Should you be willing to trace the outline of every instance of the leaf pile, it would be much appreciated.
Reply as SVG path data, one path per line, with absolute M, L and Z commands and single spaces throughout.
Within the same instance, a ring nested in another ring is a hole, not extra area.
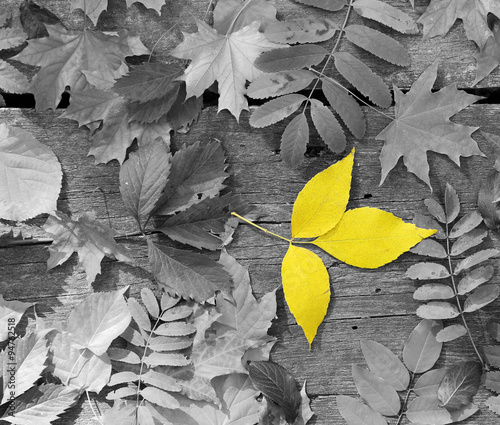
M 442 328 L 442 322 L 424 319 L 417 326 L 410 335 L 403 348 L 403 363 L 395 354 L 382 344 L 371 340 L 361 340 L 361 348 L 369 370 L 352 364 L 352 373 L 356 388 L 363 400 L 361 402 L 352 397 L 341 395 L 337 397 L 337 406 L 342 417 L 350 424 L 368 423 L 376 425 L 387 425 L 386 417 L 398 417 L 399 421 L 404 414 L 411 423 L 426 424 L 447 424 L 464 420 L 475 413 L 479 408 L 472 403 L 472 397 L 478 391 L 481 375 L 480 363 L 473 362 L 463 362 L 449 369 L 431 369 L 441 355 L 442 343 L 435 338 Z M 402 405 L 398 391 L 412 391 L 417 396 L 406 407 L 407 397 Z M 414 378 L 420 375 L 415 383 Z
M 457 194 L 451 185 L 447 184 L 445 194 L 445 203 L 444 208 L 433 199 L 426 199 L 425 203 L 433 218 L 417 216 L 414 221 L 422 226 L 438 229 L 434 237 L 445 241 L 445 246 L 433 239 L 427 239 L 411 250 L 415 253 L 442 260 L 446 265 L 434 262 L 423 262 L 412 265 L 406 272 L 406 276 L 412 279 L 430 281 L 441 281 L 423 284 L 414 292 L 414 299 L 428 302 L 417 309 L 417 316 L 428 319 L 450 319 L 459 318 L 462 322 L 466 321 L 464 315 L 478 310 L 497 299 L 500 294 L 500 286 L 496 284 L 485 284 L 493 277 L 494 269 L 491 265 L 475 267 L 500 253 L 497 249 L 486 249 L 477 251 L 459 260 L 452 268 L 452 261 L 467 251 L 479 245 L 488 235 L 488 231 L 477 228 L 483 222 L 480 214 L 475 211 L 467 214 L 451 226 L 460 213 L 460 202 Z M 437 339 L 442 342 L 451 341 L 468 333 L 465 324 L 457 323 L 448 326 L 438 333 Z M 450 284 L 440 283 L 443 279 L 449 279 Z
M 292 239 L 283 238 L 290 242 L 282 264 L 282 278 L 285 297 L 290 310 L 303 330 L 310 346 L 326 313 L 330 298 L 329 274 L 320 257 L 308 249 L 297 246 L 299 244 L 312 244 L 322 249 L 332 256 L 350 265 L 363 268 L 377 268 L 394 260 L 424 238 L 431 235 L 436 231 L 423 229 L 407 223 L 390 213 L 374 208 L 360 208 L 346 211 L 350 190 L 354 157 L 354 149 L 349 155 L 312 178 L 298 195 L 294 204 L 291 221 Z
M 6 60 L 0 59 L 0 90 L 12 93 L 25 93 L 29 84 L 27 78 Z M 0 51 L 20 46 L 26 41 L 26 35 L 18 29 L 12 28 L 6 26 L 8 20 L 7 15 L 7 10 L 5 10 L 5 15 L 4 20 L 0 19 Z
M 312 120 L 321 138 L 332 152 L 342 152 L 347 145 L 344 131 L 337 118 L 325 104 L 316 99 L 295 93 L 311 86 L 313 91 L 320 83 L 322 92 L 331 107 L 357 139 L 363 139 L 366 126 L 361 108 L 342 82 L 325 75 L 324 72 L 329 62 L 333 61 L 335 68 L 346 81 L 381 108 L 388 108 L 392 101 L 390 90 L 380 77 L 365 64 L 350 53 L 336 50 L 343 35 L 349 42 L 388 62 L 401 66 L 409 66 L 410 58 L 404 47 L 392 38 L 378 31 L 362 25 L 347 25 L 347 17 L 342 29 L 329 18 L 304 18 L 288 21 L 267 22 L 264 27 L 264 34 L 267 39 L 281 44 L 281 48 L 262 53 L 255 62 L 256 66 L 265 73 L 250 84 L 247 95 L 256 99 L 276 97 L 256 109 L 250 119 L 250 125 L 260 128 L 279 122 L 302 108 L 302 112 L 295 116 L 287 125 L 281 139 L 281 156 L 287 164 L 294 167 L 301 163 L 309 140 L 309 126 L 305 112 L 309 105 Z M 402 33 L 415 33 L 419 31 L 413 19 L 396 8 L 378 0 L 357 0 L 352 3 L 353 10 L 360 16 L 377 21 Z M 309 5 L 332 11 L 340 11 L 347 2 L 304 1 Z M 331 52 L 319 44 L 331 39 L 337 33 L 338 40 Z M 313 68 L 324 62 L 319 71 Z

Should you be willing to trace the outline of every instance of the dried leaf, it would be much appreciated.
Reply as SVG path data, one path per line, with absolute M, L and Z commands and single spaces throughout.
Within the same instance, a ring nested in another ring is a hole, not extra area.
M 180 250 L 163 246 L 161 248 L 148 239 L 148 255 L 153 274 L 168 293 L 175 293 L 186 299 L 193 299 L 199 302 L 203 302 L 214 296 L 215 291 L 220 290 L 227 294 L 231 286 L 231 282 L 227 273 L 216 262 L 205 256 L 188 251 Z
M 406 66 L 410 65 L 410 57 L 404 47 L 399 42 L 388 36 L 378 31 L 363 25 L 347 25 L 344 30 L 346 37 L 349 41 L 371 53 L 391 63 L 401 66 Z
M 420 287 L 413 293 L 413 299 L 420 300 L 445 299 L 449 299 L 454 297 L 454 293 L 453 289 L 449 286 L 444 284 L 425 284 Z
M 474 291 L 465 301 L 463 308 L 463 312 L 469 313 L 480 309 L 497 299 L 500 294 L 500 285 L 494 284 L 484 285 Z
M 361 396 L 367 403 L 373 409 L 385 416 L 397 416 L 401 406 L 401 403 L 398 395 L 395 389 L 381 378 L 377 376 L 373 373 L 363 368 L 353 365 L 352 368 L 352 374 L 357 390 Z
M 316 99 L 310 99 L 311 111 L 311 116 L 314 124 L 321 138 L 332 152 L 340 152 L 344 151 L 347 143 L 343 130 L 336 118 L 333 114 L 323 103 Z
M 453 256 L 456 256 L 461 254 L 469 249 L 474 247 L 480 244 L 487 236 L 489 232 L 478 229 L 474 229 L 467 233 L 461 236 L 453 243 L 450 254 Z
M 494 267 L 490 265 L 490 266 L 481 267 L 473 270 L 460 280 L 457 286 L 457 291 L 459 295 L 464 295 L 491 279 L 494 273 Z
M 454 239 L 459 237 L 471 231 L 481 224 L 483 220 L 480 214 L 476 211 L 471 211 L 473 212 L 468 213 L 459 220 L 452 228 L 449 235 L 449 239 Z
M 0 122 L 0 218 L 17 221 L 23 221 L 43 213 L 53 213 L 57 207 L 56 203 L 61 189 L 62 175 L 61 165 L 51 149 L 42 144 L 30 133 L 24 130 L 9 126 Z
M 414 373 L 423 373 L 432 368 L 440 356 L 442 344 L 436 340 L 436 335 L 443 327 L 441 321 L 426 320 L 424 319 L 417 325 L 410 335 L 404 346 L 403 353 L 403 359 L 404 363 L 409 370 Z
M 249 363 L 248 370 L 253 385 L 267 397 L 282 408 L 284 412 L 285 418 L 288 423 L 293 423 L 298 416 L 301 403 L 301 396 L 296 384 L 295 380 L 291 374 L 278 364 L 270 362 L 256 362 L 254 361 Z
M 328 52 L 324 47 L 314 44 L 308 45 L 300 45 L 287 48 L 280 48 L 262 53 L 255 61 L 255 66 L 260 70 L 264 72 L 276 72 L 307 68 L 317 65 L 323 61 Z
M 467 329 L 463 325 L 459 324 L 455 324 L 446 327 L 439 332 L 436 336 L 436 340 L 439 342 L 449 342 L 461 337 L 467 334 Z
M 352 397 L 341 395 L 336 396 L 337 402 L 337 407 L 342 417 L 347 421 L 348 425 L 361 425 L 365 424 L 376 425 L 387 425 L 387 422 L 381 414 Z
M 290 244 L 282 263 L 282 273 L 283 287 L 286 300 L 290 310 L 296 320 L 298 325 L 302 327 L 310 346 L 316 334 L 318 327 L 322 322 L 327 310 L 330 299 L 330 292 L 329 275 L 321 259 L 314 253 L 304 248 L 298 247 Z
M 453 304 L 446 302 L 432 301 L 417 308 L 416 314 L 420 317 L 424 319 L 431 319 L 435 320 L 440 319 L 449 319 L 457 317 L 460 315 L 458 308 Z
M 383 183 L 389 171 L 393 169 L 401 156 L 407 168 L 431 188 L 429 177 L 429 165 L 427 161 L 427 151 L 431 150 L 440 153 L 445 154 L 459 166 L 461 156 L 483 155 L 476 143 L 470 136 L 477 128 L 464 126 L 451 122 L 448 118 L 481 98 L 457 90 L 456 85 L 450 85 L 434 93 L 430 92 L 437 75 L 438 62 L 437 61 L 423 72 L 406 95 L 394 86 L 395 102 L 395 120 L 386 127 L 375 139 L 386 141 L 380 156 L 382 167 L 381 183 Z
M 118 245 L 114 239 L 115 231 L 103 224 L 95 221 L 95 213 L 84 214 L 76 222 L 61 212 L 57 212 L 55 216 L 50 215 L 43 227 L 46 232 L 53 236 L 54 240 L 49 248 L 50 257 L 47 263 L 47 268 L 49 270 L 67 261 L 74 252 L 78 252 L 79 262 L 85 270 L 87 277 L 87 282 L 92 283 L 95 279 L 96 275 L 100 273 L 100 263 L 104 256 L 115 258 L 120 261 L 131 262 L 132 260 L 127 251 L 122 245 Z
M 473 361 L 462 362 L 448 370 L 441 383 L 438 390 L 438 397 L 442 406 L 452 410 L 468 405 L 472 400 L 472 398 L 476 393 L 479 387 L 481 378 L 481 365 Z
M 316 43 L 326 41 L 333 37 L 336 31 L 340 30 L 339 26 L 334 22 L 328 19 L 320 17 L 310 17 L 308 18 L 301 18 L 285 21 L 276 21 L 264 24 L 263 32 L 267 39 L 274 42 L 286 44 L 305 43 Z
M 275 73 L 264 73 L 250 84 L 247 90 L 247 95 L 252 98 L 257 99 L 262 99 L 290 94 L 306 88 L 316 77 L 311 71 L 305 70 L 292 70 L 290 71 L 283 71 Z M 250 119 L 251 122 L 255 111 Z
M 491 258 L 498 256 L 500 253 L 500 251 L 496 249 L 487 249 L 485 250 L 479 251 L 464 259 L 459 262 L 454 271 L 453 275 L 458 275 L 461 271 L 466 270 L 479 264 Z
M 400 32 L 406 34 L 417 34 L 419 31 L 416 23 L 411 17 L 400 10 L 400 9 L 378 0 L 354 0 L 353 7 L 356 12 L 363 17 L 375 20 Z
M 88 349 L 97 356 L 103 355 L 109 347 L 112 341 L 120 335 L 127 327 L 131 319 L 127 305 L 123 297 L 124 293 L 128 290 L 128 286 L 120 290 L 113 292 L 91 294 L 71 311 L 68 318 L 67 327 L 71 337 L 73 346 L 79 349 Z
M 307 100 L 305 96 L 298 94 L 288 94 L 275 99 L 271 100 L 260 106 L 254 111 L 250 118 L 249 122 L 252 127 L 261 128 L 265 127 L 280 121 L 289 116 L 299 109 L 303 102 Z
M 282 134 L 280 147 L 281 151 L 281 157 L 286 164 L 291 167 L 296 167 L 303 161 L 303 157 L 306 150 L 306 146 L 309 140 L 309 127 L 304 113 L 301 113 L 294 118 L 287 126 Z
M 378 376 L 388 383 L 397 391 L 404 391 L 408 386 L 410 379 L 409 373 L 403 364 L 393 352 L 378 342 L 369 340 L 361 340 L 360 342 L 362 351 L 365 359 L 371 372 Z
M 388 87 L 383 81 L 381 77 L 376 74 L 365 64 L 347 52 L 334 52 L 335 66 L 341 75 L 354 86 L 364 95 L 377 105 L 383 108 L 388 108 L 392 102 L 392 97 Z

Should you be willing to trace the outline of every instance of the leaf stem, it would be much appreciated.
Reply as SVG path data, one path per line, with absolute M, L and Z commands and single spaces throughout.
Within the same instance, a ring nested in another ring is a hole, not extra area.
M 410 379 L 407 390 L 406 395 L 401 408 L 401 412 L 398 417 L 397 421 L 395 425 L 399 425 L 401 422 L 403 415 L 404 417 L 406 407 L 408 403 L 409 397 L 413 389 L 412 387 L 415 376 L 415 372 L 411 372 L 410 375 Z
M 292 242 L 291 240 L 279 235 L 272 232 L 256 224 L 250 220 L 245 218 L 234 212 L 231 212 L 231 215 L 235 216 L 240 219 L 249 224 L 257 228 L 266 233 L 281 239 L 290 243 Z
M 247 0 L 236 15 L 233 19 L 225 35 L 227 37 L 230 35 L 237 20 L 245 9 L 251 2 L 252 4 L 252 0 Z
M 104 425 L 97 413 L 92 405 L 92 403 L 89 394 L 88 390 L 85 391 L 89 405 L 93 413 L 96 420 L 102 425 Z
M 466 330 L 470 340 L 475 353 L 479 360 L 482 368 L 484 368 L 484 362 L 480 354 L 474 341 L 469 328 L 466 321 L 464 313 L 460 301 L 454 277 L 451 256 L 448 219 L 445 214 L 447 220 L 445 228 L 446 232 L 446 249 L 448 265 L 450 275 L 456 302 L 463 324 Z

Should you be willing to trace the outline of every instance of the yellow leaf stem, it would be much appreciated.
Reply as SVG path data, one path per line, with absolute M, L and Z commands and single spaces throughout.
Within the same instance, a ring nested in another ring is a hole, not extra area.
M 436 230 L 421 229 L 410 223 L 406 223 L 401 219 L 385 211 L 374 208 L 365 207 L 347 211 L 339 222 L 336 227 L 312 242 L 336 258 L 350 265 L 362 268 L 377 268 L 394 260 L 423 239 L 434 234 Z
M 330 299 L 330 292 L 329 275 L 322 261 L 317 255 L 310 251 L 290 244 L 282 263 L 282 279 L 285 298 L 291 312 L 294 316 L 297 322 L 302 328 L 309 343 L 309 350 L 318 328 L 326 314 Z
M 327 232 L 335 226 L 339 221 L 344 213 L 348 202 L 351 183 L 354 154 L 355 150 L 353 148 L 351 153 L 343 159 L 313 177 L 304 187 L 298 195 L 294 204 L 291 222 L 292 232 L 292 238 L 309 238 L 319 236 Z

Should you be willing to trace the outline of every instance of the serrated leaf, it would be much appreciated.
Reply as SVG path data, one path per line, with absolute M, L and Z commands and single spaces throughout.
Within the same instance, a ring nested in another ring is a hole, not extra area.
M 316 43 L 328 40 L 333 37 L 336 31 L 340 30 L 339 26 L 334 22 L 328 19 L 320 17 L 311 17 L 309 18 L 301 18 L 285 21 L 278 21 L 266 23 L 262 31 L 266 38 L 274 42 L 286 44 L 305 43 Z
M 122 31 L 117 35 L 110 35 L 97 31 L 70 32 L 60 27 L 47 25 L 48 37 L 28 40 L 28 46 L 13 58 L 25 64 L 40 66 L 41 70 L 36 74 L 31 83 L 31 89 L 36 97 L 36 110 L 56 109 L 62 94 L 65 90 L 66 86 L 70 86 L 72 92 L 84 89 L 88 83 L 83 71 L 96 72 L 100 75 L 109 74 L 112 78 L 122 75 L 125 57 L 137 54 L 147 54 L 148 50 L 142 46 L 141 50 L 134 51 L 127 31 Z
M 20 72 L 14 67 L 4 60 L 0 60 L 0 89 L 7 92 L 19 94 L 26 93 L 29 86 L 29 82 L 27 78 Z
M 25 33 L 21 29 L 17 28 L 0 28 L 0 50 L 8 49 L 19 46 L 25 42 L 27 37 Z
M 255 61 L 255 66 L 260 70 L 264 72 L 275 72 L 307 68 L 317 65 L 322 62 L 325 57 L 329 52 L 324 47 L 314 44 L 308 45 L 301 45 L 267 51 L 261 54 Z
M 438 258 L 440 259 L 447 258 L 447 253 L 444 247 L 438 242 L 434 240 L 430 239 L 424 239 L 419 243 L 415 246 L 410 249 L 410 252 L 420 255 L 427 256 L 434 258 Z
M 156 123 L 166 117 L 173 107 L 179 95 L 181 83 L 175 84 L 167 95 L 141 103 L 142 102 L 132 102 L 127 105 L 128 116 L 127 119 L 129 123 L 136 122 L 140 124 Z
M 153 352 L 143 358 L 143 362 L 147 365 L 151 367 L 160 366 L 177 366 L 175 367 L 186 366 L 192 363 L 183 355 L 179 353 L 167 353 Z
M 127 301 L 127 305 L 131 315 L 133 319 L 140 329 L 148 332 L 151 330 L 151 323 L 148 314 L 143 306 L 134 298 L 130 297 Z M 141 331 L 140 331 L 146 339 L 147 334 L 145 334 Z
M 363 112 L 356 100 L 351 97 L 349 93 L 343 88 L 328 79 L 324 78 L 322 80 L 322 90 L 331 107 L 339 114 L 342 120 L 357 139 L 363 139 L 366 130 L 366 126 Z
M 422 262 L 413 265 L 409 268 L 405 274 L 405 277 L 412 279 L 425 280 L 438 279 L 442 279 L 451 276 L 449 272 L 443 265 L 435 263 Z
M 28 391 L 15 399 L 13 405 L 13 409 L 7 409 L 1 419 L 9 422 L 13 424 L 26 425 L 48 425 L 60 417 L 59 416 L 76 403 L 80 394 L 79 392 L 61 385 L 51 384 L 44 384 L 42 385 L 33 387 Z
M 297 167 L 302 162 L 306 150 L 306 146 L 309 140 L 309 128 L 306 117 L 304 113 L 299 113 L 287 126 L 282 134 L 280 147 L 282 160 L 289 166 L 293 168 Z
M 9 331 L 9 324 L 13 322 L 17 324 L 28 308 L 34 305 L 34 303 L 27 303 L 19 301 L 14 300 L 10 301 L 4 299 L 2 294 L 0 294 L 0 340 L 1 342 L 5 341 L 8 337 Z
M 376 341 L 366 340 L 361 340 L 360 343 L 363 354 L 370 370 L 389 384 L 397 391 L 404 391 L 408 386 L 410 379 L 408 372 L 404 365 L 394 353 L 386 347 Z
M 441 382 L 447 371 L 447 368 L 441 368 L 439 369 L 432 369 L 420 376 L 414 386 L 413 390 L 417 396 L 425 396 L 432 395 L 437 398 L 438 388 Z
M 469 292 L 491 279 L 494 273 L 494 267 L 490 265 L 490 266 L 481 267 L 473 270 L 464 277 L 460 281 L 457 286 L 457 291 L 459 295 L 464 295 Z
M 314 414 L 310 407 L 310 400 L 306 392 L 306 382 L 305 380 L 300 392 L 301 398 L 301 407 L 299 413 L 298 419 L 296 421 L 296 425 L 306 425 Z
M 453 243 L 450 254 L 453 256 L 456 256 L 461 254 L 469 249 L 474 247 L 480 244 L 487 236 L 489 232 L 478 229 L 474 229 L 469 232 L 461 236 Z
M 225 186 L 223 182 L 228 176 L 226 171 L 225 156 L 221 144 L 217 141 L 212 141 L 205 143 L 197 142 L 188 147 L 184 146 L 172 157 L 170 174 L 164 192 L 153 211 L 154 215 L 167 215 L 184 210 L 203 199 L 217 195 Z
M 497 393 L 497 394 L 500 393 L 500 372 L 496 371 L 490 371 L 485 373 L 485 387 L 491 391 L 493 391 Z
M 435 200 L 431 198 L 423 200 L 425 205 L 426 205 L 428 210 L 430 214 L 440 222 L 442 223 L 446 223 L 447 221 L 446 214 L 442 206 Z
M 429 229 L 434 229 L 438 231 L 433 235 L 436 239 L 443 240 L 447 238 L 443 228 L 433 217 L 426 216 L 416 213 L 412 222 L 418 227 Z
M 157 335 L 166 336 L 185 336 L 190 335 L 196 332 L 196 327 L 191 324 L 187 323 L 179 322 L 174 322 L 172 323 L 166 323 L 159 326 L 152 331 Z
M 483 346 L 483 350 L 486 360 L 486 362 L 490 365 L 495 367 L 500 368 L 500 346 L 496 345 L 492 346 Z M 500 390 L 500 372 L 496 372 L 498 374 L 494 376 L 498 377 L 497 381 L 499 382 L 499 388 Z M 500 391 L 498 390 L 494 390 L 499 393 L 500 393 Z
M 336 11 L 340 10 L 347 4 L 347 0 L 294 0 L 300 3 L 308 5 L 327 10 L 332 11 Z
M 373 373 L 363 368 L 353 365 L 352 368 L 352 374 L 357 389 L 362 398 L 366 401 L 369 406 L 385 416 L 396 416 L 400 410 L 401 404 L 399 397 L 395 389 L 381 378 L 377 376 Z
M 180 133 L 184 133 L 188 131 L 193 123 L 197 121 L 203 106 L 203 97 L 197 97 L 199 98 L 193 96 L 186 99 L 186 94 L 185 85 L 181 85 L 179 95 L 178 95 L 174 104 L 167 115 L 167 121 L 171 123 L 173 131 Z
M 198 302 L 203 302 L 214 296 L 215 291 L 220 290 L 227 294 L 231 286 L 231 282 L 228 275 L 221 266 L 211 259 L 205 256 L 191 252 L 162 246 L 161 248 L 148 239 L 148 252 L 149 260 L 153 273 L 165 290 L 170 293 L 175 293 L 186 299 L 192 298 Z
M 460 202 L 457 194 L 455 189 L 447 182 L 445 192 L 445 203 L 446 223 L 452 223 L 457 217 L 460 211 Z
M 282 278 L 285 297 L 290 310 L 297 322 L 302 328 L 310 345 L 311 345 L 319 326 L 322 322 L 327 310 L 330 299 L 330 292 L 329 275 L 321 259 L 314 253 L 304 248 L 298 247 L 290 244 L 282 263 Z
M 219 102 L 219 110 L 228 109 L 235 118 L 239 119 L 241 111 L 248 108 L 248 103 L 244 96 L 246 81 L 252 81 L 262 73 L 254 64 L 261 53 L 281 46 L 266 39 L 264 35 L 258 31 L 261 24 L 260 21 L 256 21 L 228 35 L 219 34 L 201 20 L 197 20 L 198 32 L 194 34 L 184 33 L 184 41 L 169 53 L 175 57 L 182 59 L 191 59 L 192 61 L 181 78 L 186 82 L 186 97 L 200 97 L 207 88 L 217 81 L 220 95 Z
M 448 299 L 453 298 L 455 294 L 453 290 L 450 286 L 443 284 L 426 284 L 421 286 L 414 292 L 413 297 L 416 300 L 423 300 L 444 299 Z
M 349 199 L 349 195 L 352 177 L 352 171 L 354 160 L 354 148 L 345 158 L 332 165 L 325 170 L 315 175 L 304 187 L 298 194 L 294 204 L 291 221 L 292 235 L 293 238 L 306 238 L 319 236 L 327 232 L 337 225 L 343 215 Z
M 100 273 L 100 263 L 104 256 L 115 258 L 120 261 L 131 262 L 132 260 L 127 251 L 123 246 L 116 243 L 114 239 L 115 231 L 107 226 L 95 220 L 95 213 L 90 213 L 84 214 L 76 221 L 71 219 L 63 213 L 57 212 L 55 216 L 50 215 L 43 227 L 46 232 L 52 235 L 54 240 L 49 248 L 50 256 L 47 263 L 47 268 L 49 270 L 67 261 L 75 250 L 78 254 L 79 262 L 85 270 L 87 277 L 87 282 L 92 283 L 95 279 L 96 275 Z
M 227 230 L 227 225 L 228 221 L 231 217 L 230 211 L 243 211 L 245 208 L 240 198 L 230 193 L 220 197 L 207 198 L 185 210 L 171 217 L 164 222 L 162 226 L 156 229 L 172 239 L 179 242 L 190 245 L 196 248 L 214 250 L 219 249 L 223 246 L 224 242 L 221 238 Z
M 450 412 L 445 408 L 438 405 L 439 401 L 438 400 L 437 395 L 425 395 L 416 398 L 409 403 L 406 413 L 407 418 L 414 423 L 442 425 L 452 423 L 452 418 Z
M 58 333 L 54 338 L 51 345 L 53 369 L 52 373 L 61 380 L 63 384 L 78 391 L 87 391 L 99 393 L 104 386 L 108 383 L 111 372 L 111 366 L 110 359 L 106 353 L 98 357 L 89 350 L 80 350 L 74 347 L 73 342 L 69 334 L 65 333 Z
M 138 381 L 140 379 L 138 374 L 128 371 L 124 371 L 122 372 L 114 373 L 111 377 L 107 385 L 108 386 L 113 386 L 126 383 L 130 383 Z
M 478 195 L 478 209 L 485 222 L 486 226 L 490 229 L 497 231 L 500 227 L 500 210 L 498 209 L 496 200 L 500 193 L 500 172 L 494 171 L 482 183 Z
M 175 392 L 179 392 L 182 390 L 182 386 L 173 378 L 166 374 L 157 372 L 150 368 L 147 372 L 142 375 L 142 381 L 146 384 L 162 389 L 166 391 Z
M 321 138 L 332 152 L 340 152 L 344 151 L 347 143 L 343 130 L 333 113 L 321 102 L 316 99 L 310 99 L 311 111 L 311 116 L 314 124 Z
M 261 128 L 265 127 L 280 121 L 289 116 L 299 109 L 303 102 L 307 100 L 305 96 L 298 94 L 288 94 L 275 99 L 271 100 L 260 106 L 253 112 L 249 120 L 249 122 L 252 127 Z
M 146 287 L 141 289 L 141 299 L 149 314 L 155 319 L 159 318 L 160 311 L 157 299 L 152 290 Z
M 156 336 L 150 339 L 148 347 L 154 351 L 175 351 L 184 349 L 188 348 L 192 345 L 192 341 L 190 339 L 186 339 L 179 337 Z
M 385 211 L 374 208 L 366 207 L 346 211 L 339 222 L 333 229 L 317 238 L 313 243 L 335 257 L 348 264 L 364 268 L 377 268 L 394 260 L 424 238 L 433 234 L 435 230 L 420 229 Z
M 119 336 L 127 327 L 131 319 L 130 314 L 123 296 L 128 287 L 122 289 L 114 292 L 91 294 L 71 311 L 68 318 L 67 327 L 69 333 L 72 339 L 72 344 L 77 348 L 84 348 L 93 352 L 96 356 L 100 356 L 104 354 L 113 340 Z
M 498 256 L 500 251 L 496 249 L 487 249 L 485 250 L 479 251 L 464 259 L 459 262 L 455 269 L 453 273 L 454 275 L 458 275 L 461 271 L 466 270 L 479 264 L 491 258 Z
M 61 187 L 62 177 L 61 165 L 51 149 L 42 144 L 30 133 L 22 129 L 12 127 L 0 122 L 0 218 L 17 221 L 23 221 L 43 213 L 53 213 L 57 208 L 56 204 Z
M 139 356 L 135 352 L 125 349 L 110 347 L 107 352 L 111 360 L 135 365 L 136 364 L 141 364 L 141 360 Z
M 149 386 L 140 390 L 140 395 L 146 400 L 150 402 L 165 408 L 173 409 L 180 408 L 179 402 L 171 395 L 167 392 L 155 387 Z
M 338 395 L 336 398 L 337 402 L 337 407 L 342 417 L 347 421 L 348 425 L 387 425 L 387 422 L 381 414 L 357 400 L 351 397 L 342 395 Z
M 428 303 L 418 307 L 415 313 L 420 317 L 424 319 L 431 319 L 435 320 L 440 319 L 449 319 L 457 317 L 460 315 L 458 308 L 453 304 L 446 302 L 436 301 L 432 301 Z
M 106 399 L 111 400 L 118 400 L 127 397 L 131 397 L 136 396 L 137 392 L 137 386 L 134 384 L 129 384 L 129 386 L 127 387 L 118 388 L 117 390 L 111 392 L 106 395 Z
M 182 74 L 182 68 L 177 64 L 156 63 L 146 62 L 131 69 L 128 74 L 117 79 L 112 89 L 116 93 L 131 102 L 138 102 L 143 103 L 172 94 L 173 86 L 177 86 L 180 84 L 174 80 Z
M 287 423 L 293 423 L 298 416 L 301 403 L 301 397 L 294 378 L 288 371 L 276 363 L 260 361 L 261 362 L 251 361 L 248 367 L 250 378 L 255 388 L 264 393 L 264 395 L 283 408 Z
M 388 108 L 392 102 L 392 97 L 389 89 L 380 76 L 376 74 L 366 65 L 348 52 L 336 52 L 333 54 L 336 68 L 342 76 L 354 86 L 364 95 L 377 105 L 383 108 Z
M 397 8 L 379 0 L 357 0 L 353 2 L 353 7 L 356 12 L 363 17 L 375 20 L 400 32 L 406 34 L 417 34 L 419 31 L 416 22 L 408 15 Z
M 300 70 L 283 71 L 274 73 L 264 73 L 250 84 L 247 90 L 247 95 L 252 98 L 257 99 L 263 99 L 271 97 L 275 97 L 284 95 L 294 93 L 306 88 L 316 77 L 311 71 L 298 69 Z
M 491 337 L 492 338 L 499 342 L 500 342 L 500 323 L 495 322 L 491 320 L 486 324 L 486 329 Z
M 471 231 L 477 227 L 483 220 L 480 214 L 476 210 L 468 213 L 464 216 L 455 224 L 451 230 L 449 235 L 450 239 L 454 239 L 459 237 Z
M 468 405 L 472 400 L 472 398 L 476 393 L 479 387 L 481 378 L 481 365 L 473 361 L 467 361 L 459 364 L 449 369 L 441 382 L 438 391 L 438 398 L 442 406 L 452 410 Z
M 404 47 L 399 42 L 388 36 L 378 31 L 363 25 L 348 25 L 344 30 L 347 39 L 351 42 L 371 53 L 391 63 L 401 66 L 406 66 L 410 65 L 410 57 Z
M 480 309 L 497 299 L 500 294 L 500 285 L 494 284 L 484 285 L 475 290 L 465 301 L 463 308 L 463 312 L 469 313 Z
M 186 306 L 177 306 L 179 307 L 174 307 L 170 308 L 161 315 L 160 320 L 168 322 L 173 321 L 184 319 L 188 317 L 192 314 L 192 310 L 190 307 Z M 165 310 L 163 307 L 161 309 Z
M 430 187 L 429 172 L 429 165 L 427 161 L 427 151 L 431 150 L 440 153 L 445 154 L 458 165 L 460 165 L 460 156 L 467 157 L 475 155 L 483 155 L 476 143 L 470 136 L 477 128 L 464 126 L 451 122 L 449 118 L 481 98 L 459 91 L 455 85 L 449 85 L 436 92 L 432 93 L 432 88 L 437 76 L 438 60 L 424 71 L 406 95 L 394 85 L 395 113 L 395 119 L 382 132 L 377 135 L 376 139 L 385 141 L 380 156 L 382 167 L 381 183 L 383 183 L 389 171 L 393 169 L 401 156 L 409 172 L 413 173 Z
M 439 332 L 436 336 L 436 340 L 439 342 L 449 342 L 461 337 L 467 334 L 467 329 L 463 325 L 459 324 L 455 324 L 446 327 Z
M 403 351 L 403 359 L 404 363 L 409 370 L 414 373 L 422 373 L 427 371 L 432 368 L 440 356 L 442 344 L 436 340 L 436 335 L 443 327 L 441 321 L 426 320 L 424 319 L 414 329 L 405 343 Z

